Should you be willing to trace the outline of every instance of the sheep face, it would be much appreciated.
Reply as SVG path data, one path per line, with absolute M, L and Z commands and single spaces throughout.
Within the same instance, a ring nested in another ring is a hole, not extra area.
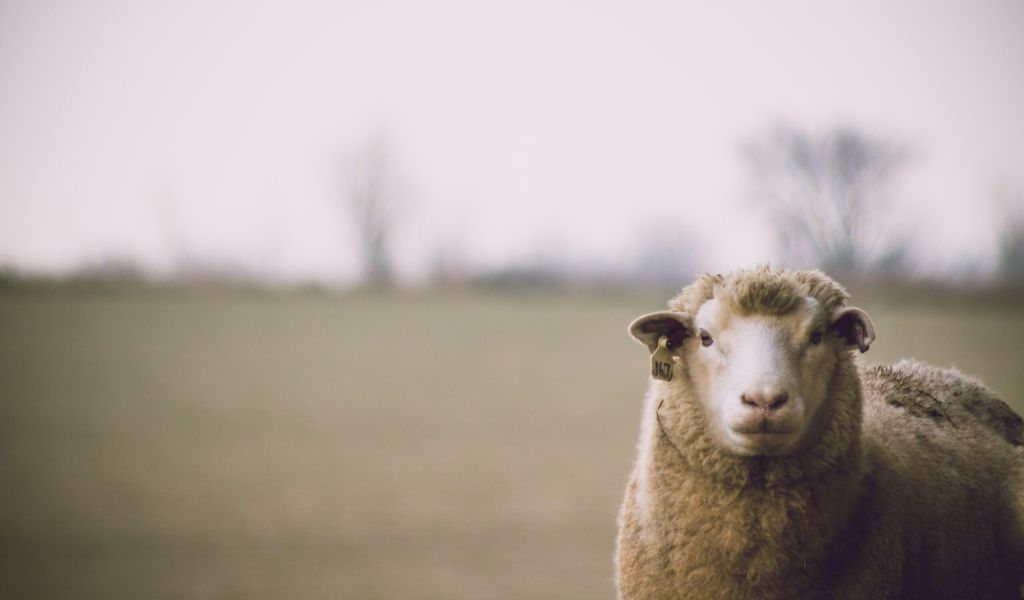
M 765 310 L 739 305 L 727 298 L 710 298 L 698 305 L 692 318 L 682 311 L 664 311 L 640 317 L 629 327 L 632 334 L 654 352 L 665 337 L 680 376 L 661 384 L 681 393 L 667 395 L 681 402 L 696 402 L 714 440 L 729 453 L 742 456 L 780 456 L 798 453 L 812 443 L 821 430 L 821 422 L 831 394 L 830 386 L 839 361 L 848 359 L 850 350 L 866 351 L 875 336 L 869 316 L 858 308 L 839 305 L 830 309 L 811 296 L 801 296 L 780 310 Z
M 783 315 L 741 313 L 722 301 L 713 299 L 703 305 L 693 319 L 694 340 L 682 349 L 680 359 L 685 360 L 693 399 L 700 402 L 711 432 L 725 449 L 738 455 L 785 455 L 798 451 L 812 434 L 815 417 L 826 402 L 829 384 L 841 350 L 839 336 L 829 329 L 829 320 L 814 299 L 805 298 L 796 310 Z

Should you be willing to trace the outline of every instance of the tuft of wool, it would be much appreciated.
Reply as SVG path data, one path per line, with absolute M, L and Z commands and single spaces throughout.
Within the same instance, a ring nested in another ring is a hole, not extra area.
M 796 271 L 776 270 L 765 267 L 735 271 L 727 276 L 706 274 L 700 275 L 694 283 L 686 287 L 669 302 L 670 309 L 694 316 L 701 305 L 713 297 L 729 303 L 739 314 L 747 315 L 757 313 L 772 315 L 785 315 L 796 309 L 807 297 L 814 299 L 829 312 L 845 304 L 849 296 L 845 289 L 821 271 L 815 270 Z

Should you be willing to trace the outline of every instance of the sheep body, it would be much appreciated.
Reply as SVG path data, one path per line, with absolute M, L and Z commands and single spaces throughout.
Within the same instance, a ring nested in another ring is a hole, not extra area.
M 652 381 L 645 403 L 637 458 L 620 514 L 616 558 L 619 595 L 622 600 L 688 598 L 952 598 L 1021 598 L 1024 565 L 1024 421 L 980 383 L 957 372 L 905 361 L 891 367 L 860 368 L 847 351 L 839 350 L 828 386 L 829 402 L 817 422 L 816 443 L 798 455 L 742 457 L 725 452 L 712 436 L 701 408 L 685 383 Z M 846 294 L 821 274 L 764 271 L 777 284 L 840 306 Z M 705 279 L 685 290 L 672 307 L 689 318 L 701 303 L 730 285 L 757 286 L 759 274 L 746 272 L 739 277 Z M 776 303 L 780 295 L 768 293 L 763 300 Z

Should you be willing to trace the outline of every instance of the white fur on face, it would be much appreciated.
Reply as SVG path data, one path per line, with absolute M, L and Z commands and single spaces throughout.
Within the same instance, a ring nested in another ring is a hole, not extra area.
M 739 455 L 784 455 L 797 451 L 805 440 L 815 416 L 826 399 L 827 387 L 836 363 L 837 337 L 826 329 L 827 323 L 817 302 L 808 298 L 798 310 L 784 316 L 760 315 L 741 316 L 715 298 L 703 304 L 694 320 L 693 343 L 689 344 L 684 356 L 695 393 L 702 403 L 714 434 L 725 448 Z M 713 339 L 711 346 L 704 346 L 699 339 L 703 330 Z M 823 332 L 821 343 L 813 344 L 811 339 L 815 329 Z

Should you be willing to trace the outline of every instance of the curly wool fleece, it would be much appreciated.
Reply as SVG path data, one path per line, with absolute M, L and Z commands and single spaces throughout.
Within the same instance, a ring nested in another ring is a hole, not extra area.
M 686 368 L 674 382 L 652 382 L 644 408 L 638 455 L 620 514 L 616 562 L 620 600 L 706 598 L 752 599 L 837 598 L 864 599 L 905 598 L 1023 598 L 1024 574 L 1024 421 L 981 384 L 956 372 L 911 362 L 865 370 L 858 367 L 849 349 L 837 348 L 838 359 L 830 380 L 821 436 L 799 455 L 740 457 L 723 450 L 710 432 L 704 412 L 687 383 Z M 704 276 L 671 301 L 670 308 L 689 317 L 709 298 L 726 299 L 734 310 L 746 313 L 785 314 L 803 297 L 812 297 L 829 311 L 844 305 L 848 294 L 822 273 L 761 269 L 724 276 Z

